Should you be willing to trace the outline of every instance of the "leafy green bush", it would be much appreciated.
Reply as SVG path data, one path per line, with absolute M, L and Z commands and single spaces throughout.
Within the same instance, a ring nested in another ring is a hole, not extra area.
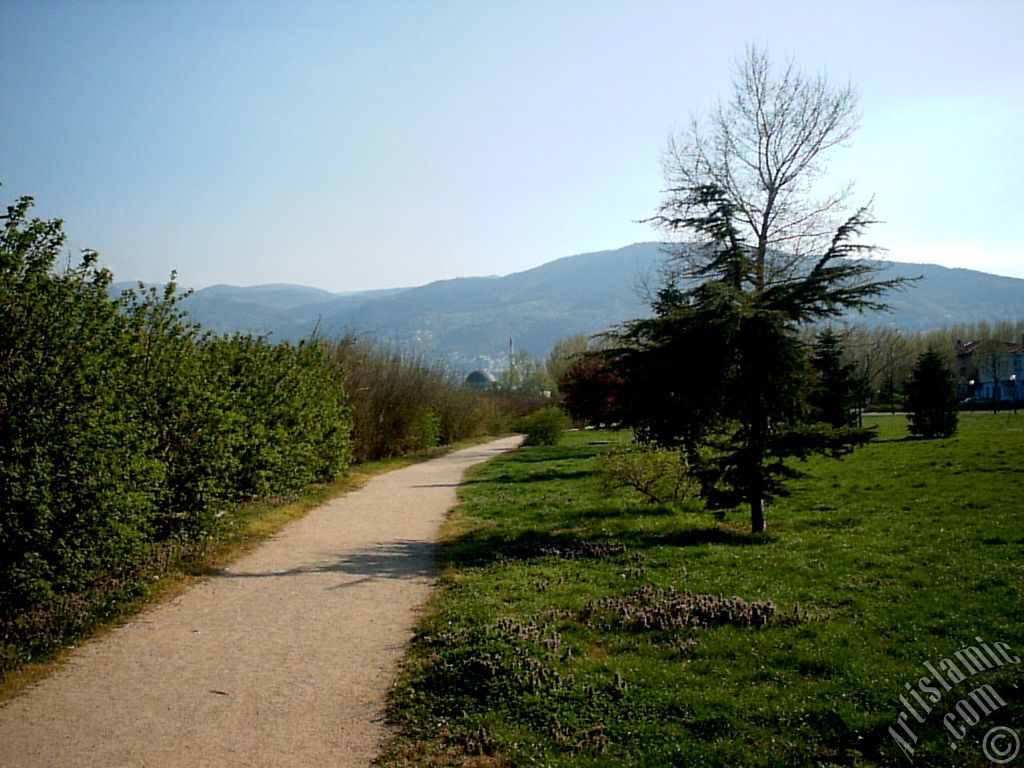
M 152 569 L 141 564 L 166 562 L 168 552 L 187 551 L 213 534 L 231 504 L 243 499 L 285 493 L 340 474 L 351 462 L 350 417 L 341 374 L 320 343 L 272 345 L 260 338 L 212 336 L 186 320 L 173 279 L 163 290 L 141 287 L 112 300 L 108 294 L 113 275 L 98 266 L 96 253 L 86 251 L 79 267 L 55 271 L 64 238 L 61 221 L 29 220 L 32 199 L 21 198 L 0 220 L 0 413 L 0 671 L 113 612 L 115 601 L 131 598 Z
M 699 481 L 692 473 L 684 455 L 681 451 L 662 448 L 648 444 L 637 444 L 606 452 L 597 459 L 597 476 L 602 487 L 606 492 L 625 488 L 636 492 L 648 502 L 669 505 L 677 503 L 687 498 L 696 498 L 700 489 Z
M 154 510 L 153 490 L 164 480 L 164 467 L 153 455 L 153 431 L 139 421 L 130 366 L 132 342 L 123 334 L 117 307 L 105 296 L 110 274 L 96 267 L 96 254 L 86 253 L 80 266 L 57 276 L 50 271 L 63 242 L 60 222 L 26 221 L 31 200 L 23 199 L 7 209 L 0 238 L 0 392 L 0 606 L 13 611 L 46 599 L 123 562 L 136 558 L 151 533 Z
M 564 433 L 571 425 L 569 417 L 558 407 L 550 406 L 541 409 L 523 418 L 519 428 L 525 435 L 524 445 L 557 445 L 561 440 Z

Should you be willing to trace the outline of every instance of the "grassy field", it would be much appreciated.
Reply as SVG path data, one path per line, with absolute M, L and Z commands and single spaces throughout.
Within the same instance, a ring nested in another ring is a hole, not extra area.
M 630 437 L 619 433 L 574 432 L 562 446 L 526 448 L 474 470 L 447 530 L 440 594 L 424 617 L 400 683 L 393 692 L 391 716 L 401 733 L 382 762 L 388 765 L 908 765 L 985 765 L 1014 747 L 1006 725 L 1024 737 L 1024 558 L 1024 512 L 1024 415 L 962 414 L 960 432 L 950 440 L 908 441 L 903 417 L 875 416 L 879 440 L 841 461 L 814 460 L 802 465 L 809 475 L 768 510 L 768 534 L 752 537 L 742 511 L 719 522 L 695 507 L 672 510 L 652 506 L 626 493 L 603 493 L 594 473 L 598 455 Z M 955 654 L 966 646 L 979 647 L 988 663 L 963 663 Z M 925 664 L 939 671 L 947 690 Z

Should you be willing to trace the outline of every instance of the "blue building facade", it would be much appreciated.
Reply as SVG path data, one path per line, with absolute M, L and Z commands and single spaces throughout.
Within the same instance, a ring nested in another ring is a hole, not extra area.
M 959 396 L 982 401 L 1017 402 L 1024 401 L 1024 339 L 1021 344 L 995 340 L 957 342 L 957 373 Z

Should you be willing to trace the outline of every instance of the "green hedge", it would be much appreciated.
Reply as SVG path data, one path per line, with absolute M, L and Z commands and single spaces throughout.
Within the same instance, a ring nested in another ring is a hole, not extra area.
M 213 534 L 227 508 L 240 500 L 290 492 L 341 473 L 351 460 L 351 413 L 344 393 L 343 376 L 320 342 L 276 345 L 248 336 L 221 337 L 203 333 L 179 310 L 177 288 L 131 290 L 115 300 L 109 299 L 110 273 L 98 267 L 95 253 L 86 252 L 79 267 L 55 271 L 64 238 L 61 222 L 30 219 L 31 198 L 22 198 L 0 218 L 0 611 L 0 639 L 8 645 L 32 613 L 132 571 L 158 553 Z
M 476 392 L 439 364 L 349 336 L 338 341 L 271 344 L 259 337 L 211 335 L 187 320 L 174 279 L 161 289 L 141 286 L 111 299 L 111 272 L 99 267 L 95 252 L 84 252 L 80 266 L 57 270 L 64 239 L 61 220 L 30 219 L 32 198 L 21 198 L 0 220 L 0 674 L 51 650 L 120 611 L 119 606 L 146 593 L 145 584 L 186 558 L 193 558 L 227 528 L 239 501 L 284 495 L 342 474 L 349 464 L 413 452 L 487 433 L 507 432 L 515 417 L 536 406 L 514 393 Z

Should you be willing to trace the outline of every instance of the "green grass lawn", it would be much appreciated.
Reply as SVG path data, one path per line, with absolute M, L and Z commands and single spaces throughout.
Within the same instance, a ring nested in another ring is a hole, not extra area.
M 596 457 L 629 434 L 578 431 L 557 447 L 528 447 L 473 470 L 448 528 L 439 595 L 423 619 L 392 704 L 392 719 L 401 732 L 383 762 L 398 765 L 910 765 L 889 728 L 895 729 L 919 765 L 987 765 L 981 743 L 991 727 L 1010 726 L 1024 736 L 1024 663 L 993 663 L 958 682 L 948 673 L 949 690 L 939 687 L 924 662 L 939 668 L 966 645 L 1008 649 L 1010 658 L 1024 658 L 1024 513 L 1024 415 L 962 414 L 960 432 L 950 440 L 908 441 L 903 417 L 870 417 L 879 427 L 878 440 L 841 461 L 813 460 L 801 466 L 809 474 L 768 509 L 768 534 L 752 536 L 742 510 L 719 522 L 695 506 L 672 510 L 651 506 L 624 491 L 608 497 L 595 476 Z M 985 684 L 1004 702 L 970 696 Z M 1005 732 L 987 747 L 995 755 L 1009 743 Z

